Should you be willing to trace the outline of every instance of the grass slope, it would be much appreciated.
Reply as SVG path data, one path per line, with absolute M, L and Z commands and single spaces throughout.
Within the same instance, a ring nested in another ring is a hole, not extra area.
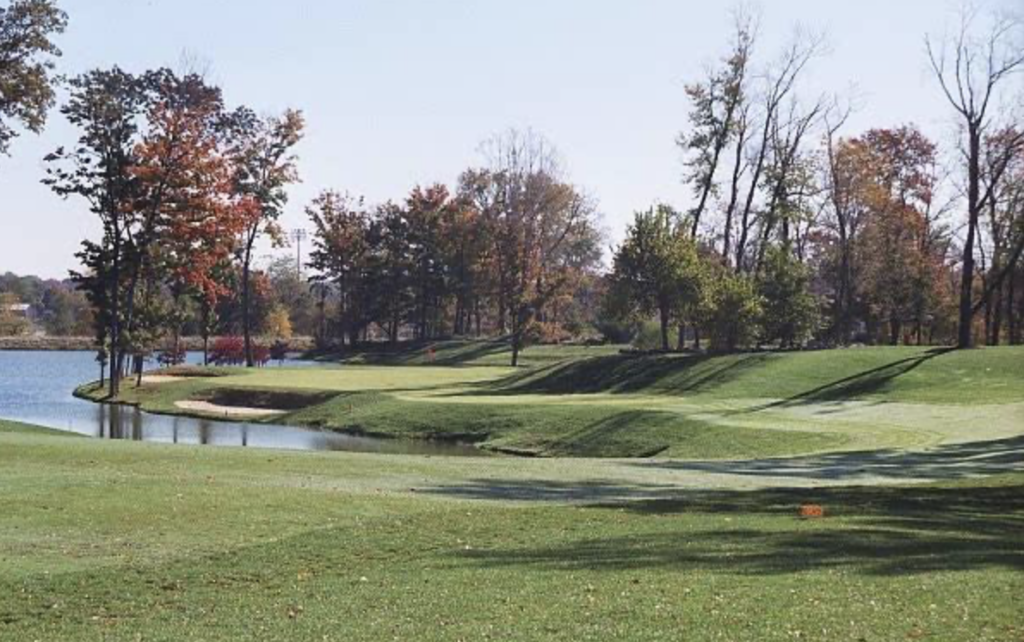
M 468 440 L 493 450 L 529 455 L 590 457 L 749 458 L 844 450 L 925 447 L 990 439 L 1008 439 L 1024 433 L 1024 348 L 1006 348 L 957 352 L 911 348 L 881 348 L 799 353 L 772 353 L 717 356 L 642 356 L 614 354 L 608 349 L 542 347 L 526 351 L 540 354 L 539 365 L 515 369 L 488 364 L 502 344 L 452 344 L 435 349 L 435 357 L 453 365 L 423 364 L 424 348 L 377 359 L 415 365 L 343 365 L 334 368 L 276 369 L 219 372 L 225 376 L 125 389 L 121 400 L 158 412 L 182 413 L 174 404 L 181 399 L 226 400 L 228 404 L 274 408 L 273 393 L 289 396 L 290 401 L 278 400 L 288 414 L 268 420 L 395 437 Z M 597 356 L 580 357 L 595 349 Z
M 870 488 L 691 492 L 670 484 L 651 488 L 638 471 L 631 479 L 606 476 L 610 462 L 502 459 L 482 461 L 190 448 L 66 439 L 0 430 L 0 640 L 425 640 L 854 640 L 1019 641 L 1024 631 L 1024 474 L 899 489 Z M 797 520 L 797 506 L 804 501 L 822 502 L 829 516 L 822 521 Z M 597 504 L 567 504 L 565 489 L 578 489 Z M 633 490 L 654 495 L 646 501 L 620 501 Z

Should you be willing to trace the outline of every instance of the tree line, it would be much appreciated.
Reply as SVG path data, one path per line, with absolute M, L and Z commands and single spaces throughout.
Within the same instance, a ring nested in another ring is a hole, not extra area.
M 664 206 L 637 214 L 615 256 L 606 309 L 618 318 L 658 319 L 661 349 L 670 349 L 669 329 L 680 327 L 680 348 L 688 335 L 697 344 L 706 335 L 714 348 L 728 350 L 759 345 L 847 345 L 854 342 L 974 345 L 979 338 L 989 345 L 1020 342 L 1024 300 L 1024 199 L 1024 27 L 1019 20 L 964 10 L 959 30 L 945 40 L 926 39 L 927 61 L 958 125 L 953 164 L 942 163 L 938 144 L 912 125 L 873 129 L 856 135 L 843 135 L 852 110 L 836 97 L 802 95 L 801 80 L 822 50 L 822 39 L 800 34 L 769 64 L 759 64 L 756 20 L 738 15 L 730 50 L 703 78 L 685 88 L 690 100 L 689 128 L 677 140 L 686 156 L 685 182 L 692 188 L 694 206 L 681 212 Z
M 1024 125 L 1021 120 L 1024 53 L 1019 22 L 967 12 L 953 37 L 927 41 L 926 58 L 959 129 L 947 163 L 940 146 L 912 124 L 848 133 L 851 108 L 836 96 L 806 96 L 805 75 L 822 58 L 823 40 L 800 33 L 774 57 L 764 58 L 754 18 L 738 14 L 727 52 L 687 88 L 689 122 L 677 142 L 685 156 L 684 181 L 691 191 L 691 207 L 658 206 L 636 213 L 608 268 L 597 204 L 569 180 L 550 141 L 529 131 L 508 131 L 484 143 L 483 162 L 462 172 L 455 185 L 415 186 L 404 199 L 375 204 L 336 190 L 324 191 L 305 209 L 314 234 L 309 280 L 279 264 L 261 270 L 255 255 L 262 242 L 286 243 L 279 221 L 298 175 L 295 148 L 305 133 L 300 111 L 262 118 L 245 106 L 226 106 L 221 91 L 196 72 L 159 69 L 134 74 L 117 67 L 95 70 L 67 80 L 62 114 L 79 131 L 78 141 L 47 156 L 47 184 L 59 195 L 83 200 L 101 223 L 101 236 L 83 243 L 75 281 L 94 309 L 94 334 L 115 394 L 123 372 L 138 370 L 156 344 L 195 330 L 206 339 L 223 332 L 242 334 L 244 361 L 252 366 L 256 336 L 267 331 L 283 336 L 296 325 L 327 347 L 469 335 L 507 337 L 514 363 L 528 343 L 603 335 L 610 340 L 627 340 L 653 326 L 659 349 L 831 346 L 860 342 L 933 344 L 1020 343 L 1024 299 Z M 0 103 L 0 151 L 21 127 L 37 132 L 53 99 L 53 36 L 63 31 L 67 18 L 51 0 L 17 0 L 0 11 L 1 78 L 11 88 Z
M 497 334 L 508 336 L 515 366 L 520 352 L 529 341 L 550 340 L 582 331 L 588 301 L 582 300 L 600 277 L 602 238 L 592 200 L 563 178 L 557 157 L 546 140 L 533 133 L 512 130 L 485 144 L 487 164 L 464 171 L 454 191 L 441 184 L 414 188 L 403 202 L 368 207 L 363 200 L 327 190 L 307 210 L 314 229 L 314 248 L 310 264 L 324 317 L 319 337 L 337 336 L 342 345 L 355 346 L 373 333 L 394 345 L 401 338 L 423 340 L 447 336 Z M 333 301 L 334 315 L 326 315 L 328 300 Z

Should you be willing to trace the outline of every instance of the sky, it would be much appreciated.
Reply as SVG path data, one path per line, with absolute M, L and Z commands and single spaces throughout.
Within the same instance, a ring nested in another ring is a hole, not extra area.
M 364 196 L 371 202 L 401 199 L 413 186 L 441 181 L 452 185 L 462 169 L 482 163 L 481 142 L 509 128 L 530 129 L 548 138 L 559 150 L 571 180 L 597 201 L 612 243 L 621 237 L 633 212 L 661 201 L 684 208 L 689 200 L 676 138 L 687 122 L 685 87 L 728 51 L 733 3 L 702 0 L 287 0 L 62 0 L 71 25 L 58 42 L 65 53 L 58 66 L 65 75 L 118 65 L 133 71 L 180 64 L 184 58 L 201 61 L 231 107 L 242 104 L 268 115 L 293 107 L 305 111 L 308 133 L 298 149 L 302 182 L 291 189 L 285 228 L 308 227 L 302 210 L 321 191 L 329 188 Z M 761 4 L 759 63 L 767 66 L 798 26 L 827 35 L 828 50 L 809 70 L 801 92 L 809 101 L 824 91 L 852 98 L 856 106 L 845 133 L 914 122 L 939 141 L 951 141 L 954 120 L 929 72 L 924 51 L 925 33 L 940 34 L 956 22 L 956 0 L 767 0 Z M 76 265 L 74 254 L 82 240 L 99 236 L 98 222 L 82 201 L 61 199 L 40 183 L 46 153 L 75 141 L 76 133 L 55 109 L 44 134 L 17 139 L 8 158 L 0 158 L 0 271 L 62 278 Z M 1020 0 L 989 0 L 981 5 L 1009 8 Z

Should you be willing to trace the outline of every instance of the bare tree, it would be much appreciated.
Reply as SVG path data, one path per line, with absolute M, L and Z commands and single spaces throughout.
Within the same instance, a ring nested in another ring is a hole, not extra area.
M 1024 70 L 1024 41 L 1018 40 L 1023 26 L 1020 20 L 1005 16 L 995 16 L 985 37 L 978 37 L 974 34 L 977 16 L 973 10 L 963 9 L 957 33 L 937 43 L 926 37 L 926 49 L 931 66 L 945 96 L 958 115 L 961 127 L 961 147 L 967 170 L 966 196 L 968 217 L 962 257 L 959 312 L 958 348 L 969 348 L 973 342 L 972 324 L 977 310 L 973 297 L 976 266 L 977 239 L 980 217 L 995 194 L 995 190 L 1014 157 L 1024 149 L 1024 132 L 1019 132 L 1011 141 L 1005 141 L 1002 154 L 990 162 L 990 179 L 987 188 L 983 184 L 984 145 L 987 134 L 1001 128 L 994 112 L 1001 107 L 1000 101 L 1011 87 L 1014 77 Z
M 756 199 L 771 159 L 773 137 L 779 130 L 783 109 L 795 93 L 799 77 L 815 57 L 822 52 L 824 41 L 821 37 L 811 37 L 799 32 L 783 54 L 780 60 L 764 78 L 765 88 L 761 100 L 759 130 L 752 142 L 753 146 L 749 153 L 750 175 L 745 201 L 739 212 L 739 236 L 735 251 L 737 269 L 743 270 L 747 263 L 747 253 L 750 234 L 755 225 L 755 209 Z
M 720 68 L 710 68 L 704 81 L 687 85 L 686 92 L 692 104 L 690 116 L 691 130 L 679 136 L 677 143 L 690 157 L 686 162 L 687 169 L 686 182 L 691 184 L 699 202 L 691 212 L 691 235 L 696 238 L 701 220 L 713 193 L 717 191 L 716 178 L 724 151 L 733 139 L 745 139 L 745 125 L 748 77 L 756 35 L 756 24 L 747 14 L 737 13 L 735 21 L 735 31 L 730 53 Z

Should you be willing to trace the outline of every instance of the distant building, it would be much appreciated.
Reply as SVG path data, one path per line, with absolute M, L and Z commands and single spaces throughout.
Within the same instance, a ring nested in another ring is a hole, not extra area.
M 17 303 L 19 304 L 9 304 L 4 306 L 3 309 L 7 312 L 20 317 L 27 319 L 33 318 L 33 312 L 31 304 Z

